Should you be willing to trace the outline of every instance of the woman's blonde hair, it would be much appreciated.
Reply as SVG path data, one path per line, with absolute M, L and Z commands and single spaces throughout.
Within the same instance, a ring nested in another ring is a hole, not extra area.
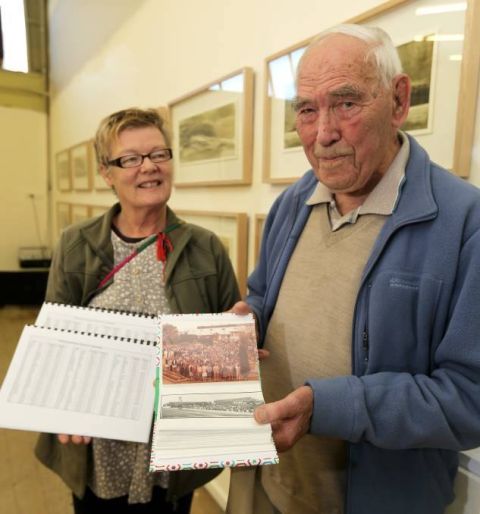
M 94 141 L 97 163 L 99 165 L 107 165 L 110 157 L 109 154 L 112 143 L 117 139 L 120 133 L 127 129 L 147 127 L 152 126 L 157 128 L 162 134 L 168 147 L 170 146 L 170 138 L 167 130 L 165 126 L 165 121 L 155 109 L 149 109 L 129 108 L 113 113 L 102 120 L 97 130 Z

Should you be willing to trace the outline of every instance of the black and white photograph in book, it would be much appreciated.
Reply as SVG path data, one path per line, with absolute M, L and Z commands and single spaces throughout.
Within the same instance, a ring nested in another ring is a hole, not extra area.
M 228 323 L 223 325 L 200 324 L 196 326 L 189 325 L 185 331 L 177 326 L 169 324 L 164 325 L 163 332 L 162 376 L 164 384 L 196 383 L 258 380 L 258 371 L 256 343 L 249 326 Z
M 238 393 L 190 394 L 181 394 L 169 395 L 162 397 L 162 418 L 188 418 L 201 417 L 216 418 L 220 417 L 225 418 L 229 418 L 244 417 L 251 418 L 256 407 L 264 403 L 261 392 L 247 392 Z

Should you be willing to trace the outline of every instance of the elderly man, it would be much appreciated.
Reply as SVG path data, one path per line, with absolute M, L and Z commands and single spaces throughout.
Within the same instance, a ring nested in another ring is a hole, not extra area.
M 257 422 L 272 422 L 274 439 L 281 453 L 279 465 L 259 468 L 246 495 L 247 471 L 233 472 L 228 512 L 300 514 L 440 514 L 451 501 L 459 450 L 480 445 L 480 195 L 478 190 L 433 163 L 416 141 L 399 130 L 408 115 L 410 80 L 403 72 L 391 39 L 382 30 L 345 24 L 321 34 L 308 48 L 299 63 L 295 106 L 297 130 L 312 169 L 277 199 L 266 221 L 259 264 L 250 277 L 248 302 L 235 305 L 237 313 L 252 309 L 257 319 L 260 342 L 271 355 L 261 363 L 266 404 L 255 411 Z

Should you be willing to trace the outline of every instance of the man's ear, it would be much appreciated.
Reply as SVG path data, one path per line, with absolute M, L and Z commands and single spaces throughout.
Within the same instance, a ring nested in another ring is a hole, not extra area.
M 393 105 L 392 120 L 394 127 L 400 128 L 407 118 L 410 106 L 411 82 L 407 74 L 400 74 L 395 76 L 392 82 Z

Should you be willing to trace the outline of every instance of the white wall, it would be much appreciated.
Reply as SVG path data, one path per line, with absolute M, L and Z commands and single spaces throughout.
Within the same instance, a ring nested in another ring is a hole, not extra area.
M 0 166 L 2 182 L 0 190 L 0 223 L 2 235 L 0 239 L 0 271 L 18 271 L 18 251 L 20 247 L 38 246 L 49 244 L 48 220 L 47 143 L 47 114 L 24 109 L 0 107 Z M 35 213 L 31 195 L 34 195 L 33 199 L 38 217 L 38 226 L 35 220 Z

